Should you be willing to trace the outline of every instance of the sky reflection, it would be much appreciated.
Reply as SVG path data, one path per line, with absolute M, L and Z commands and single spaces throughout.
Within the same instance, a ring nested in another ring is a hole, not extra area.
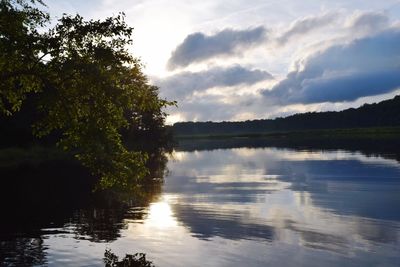
M 81 238 L 89 230 L 81 231 L 81 237 L 71 228 L 83 226 L 70 224 L 71 230 L 45 236 L 42 246 L 47 248 L 49 266 L 65 265 L 74 266 L 77 262 L 92 265 L 101 265 L 102 254 L 107 247 L 122 257 L 125 253 L 146 252 L 147 258 L 159 266 L 400 266 L 400 164 L 393 160 L 342 151 L 302 151 L 272 148 L 242 148 L 206 151 L 175 152 L 168 164 L 169 174 L 165 179 L 162 193 L 146 207 L 132 207 L 125 216 L 117 238 L 101 243 L 94 243 L 93 239 Z M 103 216 L 100 211 L 95 216 Z
M 399 251 L 400 187 L 400 166 L 394 161 L 376 157 L 366 157 L 361 154 L 342 151 L 320 152 L 298 151 L 272 148 L 260 149 L 239 148 L 240 149 L 187 152 L 179 152 L 179 160 L 173 160 L 169 162 L 170 175 L 166 180 L 164 192 L 179 195 L 179 201 L 171 203 L 172 209 L 180 223 L 196 237 L 211 241 L 220 238 L 231 240 L 253 240 L 257 242 L 273 242 L 272 246 L 294 246 L 301 250 L 311 250 L 314 257 L 322 251 L 341 255 L 346 258 L 351 258 L 354 264 L 361 261 L 360 255 L 367 252 L 369 260 L 381 260 L 390 255 L 394 256 Z

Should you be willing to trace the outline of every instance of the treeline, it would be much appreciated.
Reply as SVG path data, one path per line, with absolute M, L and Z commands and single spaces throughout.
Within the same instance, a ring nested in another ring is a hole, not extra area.
M 377 103 L 371 104 L 366 104 L 356 109 L 352 108 L 337 112 L 312 112 L 297 114 L 283 118 L 270 119 L 233 122 L 226 121 L 222 122 L 183 122 L 175 123 L 172 128 L 175 135 L 212 135 L 262 133 L 267 133 L 291 131 L 326 129 L 360 128 L 375 127 L 387 127 L 400 126 L 400 96 L 396 96 L 395 98 Z

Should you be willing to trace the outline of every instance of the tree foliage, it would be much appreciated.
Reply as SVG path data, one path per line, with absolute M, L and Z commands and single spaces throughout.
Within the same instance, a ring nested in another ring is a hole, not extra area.
M 103 185 L 110 186 L 117 184 L 131 184 L 133 179 L 143 177 L 147 171 L 145 167 L 146 155 L 140 152 L 127 150 L 121 138 L 121 131 L 150 128 L 159 129 L 163 128 L 165 115 L 163 108 L 174 103 L 159 98 L 157 87 L 150 85 L 142 70 L 141 62 L 129 53 L 127 47 L 132 44 L 132 35 L 133 29 L 126 24 L 123 13 L 103 20 L 84 20 L 80 15 L 72 16 L 64 15 L 53 28 L 46 30 L 42 28 L 50 23 L 50 16 L 41 10 L 44 4 L 40 1 L 8 0 L 0 0 L 0 111 L 9 117 L 19 111 L 27 99 L 35 99 L 35 108 L 39 114 L 38 119 L 32 126 L 34 135 L 40 137 L 59 132 L 60 136 L 58 144 L 62 149 L 73 152 L 80 161 L 97 175 L 101 176 Z

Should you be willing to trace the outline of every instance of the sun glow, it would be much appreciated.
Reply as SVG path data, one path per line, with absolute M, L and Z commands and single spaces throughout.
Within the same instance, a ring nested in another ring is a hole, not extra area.
M 166 119 L 166 124 L 171 125 L 175 123 L 180 121 L 184 121 L 185 119 L 185 118 L 182 114 L 178 113 L 173 113 L 169 115 L 168 115 Z
M 165 228 L 172 227 L 177 225 L 177 222 L 174 216 L 170 206 L 167 202 L 163 201 L 162 202 L 152 203 L 149 208 L 149 214 L 147 219 L 145 223 L 151 226 L 159 228 Z

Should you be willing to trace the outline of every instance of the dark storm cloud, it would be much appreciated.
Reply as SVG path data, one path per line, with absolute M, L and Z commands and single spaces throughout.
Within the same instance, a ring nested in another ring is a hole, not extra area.
M 307 17 L 296 21 L 292 24 L 290 28 L 280 36 L 277 40 L 279 44 L 285 44 L 293 38 L 302 35 L 304 35 L 315 30 L 322 28 L 328 25 L 336 20 L 337 14 L 335 13 L 327 13 L 320 16 Z
M 154 82 L 156 84 L 161 88 L 161 92 L 170 99 L 182 99 L 196 91 L 200 91 L 219 86 L 223 87 L 228 86 L 233 86 L 242 84 L 249 85 L 265 80 L 273 78 L 271 74 L 265 71 L 256 69 L 251 70 L 238 65 L 226 68 L 217 67 L 198 72 L 182 72 L 172 76 L 162 79 L 155 79 Z
M 324 51 L 316 52 L 302 63 L 302 67 L 288 74 L 286 78 L 273 87 L 272 90 L 267 90 L 263 91 L 263 95 L 269 100 L 282 105 L 296 103 L 302 103 L 306 104 L 311 103 L 352 101 L 361 97 L 377 95 L 392 91 L 400 87 L 400 29 L 393 28 L 382 32 L 373 36 L 357 39 L 349 44 L 332 46 Z
M 240 53 L 241 48 L 242 50 L 261 43 L 265 40 L 267 31 L 263 26 L 258 26 L 260 27 L 241 30 L 226 29 L 215 34 L 208 36 L 200 32 L 194 33 L 187 36 L 184 40 L 175 50 L 172 54 L 166 66 L 171 70 L 175 69 L 179 67 L 184 67 L 196 62 L 200 62 L 217 56 L 231 55 L 233 54 Z

